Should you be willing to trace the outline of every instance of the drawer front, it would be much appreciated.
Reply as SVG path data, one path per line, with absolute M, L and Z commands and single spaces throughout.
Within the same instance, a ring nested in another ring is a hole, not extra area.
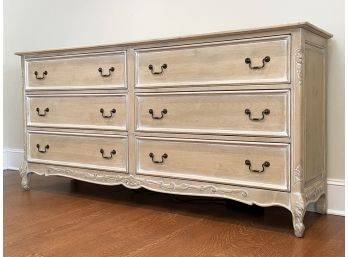
M 138 155 L 136 172 L 139 174 L 208 181 L 254 187 L 264 188 L 284 191 L 289 190 L 289 144 L 253 143 L 214 141 L 192 140 L 147 139 L 145 138 L 137 138 L 137 147 Z
M 28 161 L 32 162 L 62 165 L 114 171 L 123 172 L 127 172 L 127 137 L 115 136 L 80 135 L 69 134 L 28 133 Z
M 125 52 L 112 53 L 114 54 L 102 55 L 67 57 L 35 60 L 35 59 L 27 61 L 27 72 L 26 77 L 27 83 L 27 89 L 43 89 L 47 90 L 54 89 L 73 89 L 86 88 L 90 89 L 109 88 L 126 88 L 126 84 L 125 80 L 126 76 L 126 66 L 125 68 L 126 57 Z
M 267 136 L 281 137 L 285 136 L 289 136 L 289 91 L 283 90 L 275 91 L 251 91 L 219 92 L 189 93 L 140 94 L 136 95 L 137 113 L 137 130 L 142 131 L 183 133 L 212 134 Z
M 64 95 L 54 96 L 31 96 L 27 97 L 28 121 L 28 126 L 50 127 L 67 128 L 81 128 L 126 131 L 127 115 L 127 111 L 126 107 L 127 103 L 127 99 L 126 95 L 79 95 L 75 96 L 71 95 Z
M 269 83 L 290 82 L 290 76 L 289 71 L 290 65 L 289 52 L 290 36 L 283 36 L 281 37 L 265 38 L 261 40 L 250 40 L 226 42 L 221 42 L 217 43 L 167 48 L 145 49 L 136 51 L 137 77 L 137 87 L 162 87 L 173 86 L 196 85 L 228 84 L 239 83 Z

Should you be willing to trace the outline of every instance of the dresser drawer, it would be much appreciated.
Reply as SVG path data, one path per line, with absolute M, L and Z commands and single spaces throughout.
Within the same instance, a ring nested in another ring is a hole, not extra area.
M 27 61 L 26 87 L 30 90 L 33 89 L 43 89 L 47 90 L 54 89 L 73 89 L 86 88 L 90 89 L 109 88 L 126 88 L 126 84 L 125 80 L 126 76 L 126 66 L 125 68 L 126 57 L 125 52 L 118 52 L 116 53 L 94 55 L 58 57 L 54 58 L 36 59 L 31 59 Z
M 137 82 L 136 87 L 160 87 L 194 85 L 203 85 L 207 86 L 215 84 L 251 83 L 255 84 L 260 83 L 269 83 L 290 82 L 289 64 L 290 60 L 289 56 L 290 36 L 277 37 L 258 39 L 223 42 L 195 45 L 147 49 L 141 49 L 136 51 L 136 73 Z
M 159 132 L 185 133 L 208 134 L 242 135 L 265 136 L 282 137 L 289 136 L 289 91 L 285 90 L 277 90 L 273 91 L 250 91 L 216 92 L 178 93 L 136 94 L 136 108 L 137 122 L 136 127 L 138 131 Z
M 290 149 L 288 144 L 268 143 L 257 143 L 235 142 L 222 141 L 163 139 L 154 138 L 136 138 L 137 153 L 138 151 L 136 170 L 137 174 L 160 176 L 197 180 L 240 185 L 244 186 L 257 187 L 284 191 L 289 190 L 289 182 Z
M 77 167 L 81 167 L 122 172 L 127 172 L 127 156 L 128 152 L 127 141 L 127 137 L 115 136 L 110 136 L 90 135 L 86 134 L 82 135 L 68 134 L 34 133 L 28 133 L 28 161 L 32 162 L 62 165 Z
M 126 131 L 127 115 L 127 111 L 126 107 L 127 103 L 127 95 L 53 95 L 45 96 L 28 96 L 27 101 L 28 119 L 27 117 L 28 126 L 48 127 L 69 128 L 83 128 L 92 129 L 115 130 Z

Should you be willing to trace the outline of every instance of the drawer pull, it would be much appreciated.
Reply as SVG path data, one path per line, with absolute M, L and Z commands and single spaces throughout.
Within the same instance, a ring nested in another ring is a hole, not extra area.
M 270 110 L 268 109 L 264 109 L 266 110 L 262 111 L 262 117 L 260 118 L 253 118 L 251 117 L 251 113 L 250 109 L 245 109 L 245 114 L 248 115 L 249 119 L 253 121 L 259 121 L 264 120 L 265 116 L 265 115 L 269 115 L 270 114 Z
M 113 149 L 110 153 L 110 156 L 105 156 L 104 154 L 104 150 L 102 149 L 100 149 L 100 153 L 101 153 L 103 158 L 106 159 L 111 159 L 113 156 L 114 155 L 116 154 L 116 150 Z
M 163 109 L 161 112 L 161 116 L 159 117 L 154 116 L 154 112 L 153 109 L 149 109 L 149 113 L 150 113 L 153 119 L 162 119 L 164 116 L 165 113 L 166 115 L 168 111 L 166 110 L 168 109 Z
M 255 170 L 251 168 L 252 165 L 250 160 L 245 160 L 245 165 L 247 165 L 248 166 L 250 171 L 253 172 L 261 173 L 264 172 L 265 168 L 270 167 L 270 162 L 266 161 L 262 164 L 262 170 Z
M 154 160 L 155 157 L 153 153 L 151 152 L 149 155 L 149 156 L 152 160 L 153 163 L 163 163 L 164 161 L 164 159 L 168 158 L 168 156 L 165 152 L 162 156 L 162 160 L 160 161 L 158 161 Z
M 43 113 L 40 113 L 40 108 L 38 107 L 37 106 L 36 110 L 38 114 L 38 116 L 46 116 L 47 112 L 49 112 L 49 108 L 45 108 Z
M 161 71 L 158 72 L 154 71 L 154 69 L 153 65 L 150 64 L 148 67 L 152 74 L 157 75 L 162 74 L 164 71 L 165 68 L 166 70 L 168 66 L 166 65 L 168 64 L 165 64 L 161 65 Z
M 102 109 L 101 107 L 100 112 L 102 115 L 102 117 L 107 118 L 111 118 L 113 114 L 117 113 L 116 112 L 116 109 L 112 108 L 114 109 L 110 110 L 110 115 L 104 115 L 104 111 L 105 112 L 103 108 Z
M 107 77 L 111 76 L 111 72 L 114 72 L 115 70 L 115 68 L 113 67 L 109 68 L 109 73 L 107 74 L 103 74 L 103 70 L 100 66 L 100 68 L 98 68 L 98 70 L 101 76 L 103 77 Z
M 49 73 L 46 71 L 44 71 L 42 77 L 38 77 L 38 71 L 36 71 L 35 70 L 34 75 L 37 77 L 35 78 L 40 80 L 45 78 L 45 74 L 46 75 Z
M 42 153 L 46 153 L 49 148 L 49 145 L 46 145 L 44 148 L 44 150 L 40 150 L 40 144 L 37 144 L 36 146 L 39 152 Z
M 266 63 L 270 62 L 271 58 L 269 56 L 265 56 L 267 57 L 264 57 L 262 61 L 263 65 L 261 66 L 252 66 L 252 61 L 249 57 L 245 59 L 245 63 L 249 65 L 249 68 L 254 70 L 257 69 L 261 69 L 265 67 L 265 63 Z

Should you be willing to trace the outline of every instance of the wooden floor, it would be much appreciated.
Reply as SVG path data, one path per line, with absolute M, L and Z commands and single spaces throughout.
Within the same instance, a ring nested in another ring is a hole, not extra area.
M 297 257 L 344 256 L 344 217 L 329 215 L 323 215 L 307 212 L 305 219 L 306 230 L 304 238 L 300 239 L 294 237 L 290 214 L 286 209 L 274 207 L 262 209 L 216 199 L 181 197 L 176 198 L 170 195 L 156 193 L 144 190 L 130 190 L 120 186 L 112 187 L 91 184 L 60 177 L 44 177 L 32 175 L 31 191 L 25 192 L 20 189 L 20 178 L 17 172 L 7 170 L 4 174 L 4 257 L 99 257 L 103 256 L 114 257 L 122 256 L 133 257 L 194 257 L 198 256 L 215 257 L 277 256 L 281 257 L 292 256 Z

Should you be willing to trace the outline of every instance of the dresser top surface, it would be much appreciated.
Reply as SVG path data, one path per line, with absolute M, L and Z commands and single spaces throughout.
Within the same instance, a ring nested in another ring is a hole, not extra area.
M 279 32 L 283 32 L 287 30 L 293 30 L 302 28 L 320 36 L 327 39 L 331 38 L 334 35 L 308 22 L 296 22 L 298 23 L 293 23 L 263 27 L 259 27 L 244 29 L 224 31 L 210 33 L 190 35 L 182 36 L 178 37 L 162 38 L 127 42 L 123 42 L 112 44 L 99 45 L 78 47 L 66 48 L 53 49 L 32 51 L 16 52 L 15 54 L 21 56 L 35 57 L 37 55 L 57 55 L 73 51 L 96 51 L 105 48 L 123 48 L 158 43 L 168 43 L 180 41 L 191 40 L 203 40 L 208 38 L 217 37 L 236 36 L 244 34 L 245 35 L 249 35 L 255 33 Z

